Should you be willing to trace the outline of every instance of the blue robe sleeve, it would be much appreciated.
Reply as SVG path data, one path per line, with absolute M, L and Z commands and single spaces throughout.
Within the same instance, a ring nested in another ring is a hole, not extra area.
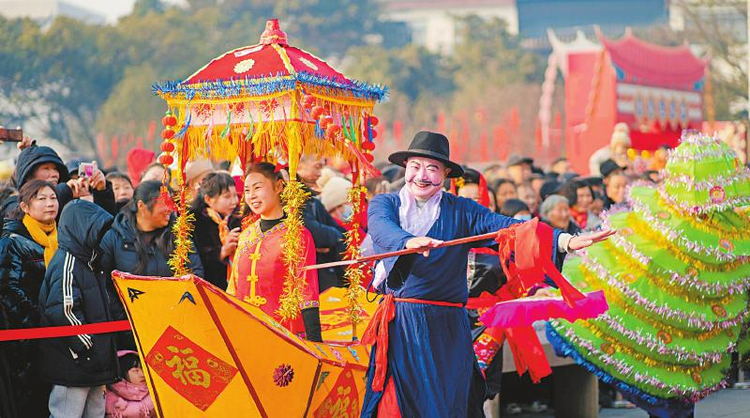
M 479 235 L 497 231 L 509 227 L 514 224 L 524 222 L 499 214 L 498 214 L 470 199 L 461 198 L 458 200 L 462 203 L 460 210 L 469 217 L 470 235 Z M 492 240 L 480 241 L 472 244 L 472 247 L 485 247 L 493 245 L 496 241 Z
M 401 228 L 398 217 L 399 205 L 399 198 L 395 195 L 378 195 L 371 199 L 368 210 L 368 229 L 373 242 L 373 247 L 376 253 L 397 251 L 405 248 L 406 241 L 415 237 Z M 383 285 L 393 289 L 401 287 L 407 278 L 418 254 L 412 254 L 395 258 L 389 258 L 382 260 L 387 273 L 387 277 Z M 385 287 L 380 287 L 379 291 L 385 294 Z
M 405 248 L 406 241 L 415 237 L 401 228 L 399 223 L 398 214 L 397 196 L 393 195 L 377 195 L 370 201 L 368 211 L 368 230 L 372 238 L 373 243 L 379 252 L 387 252 L 400 250 Z

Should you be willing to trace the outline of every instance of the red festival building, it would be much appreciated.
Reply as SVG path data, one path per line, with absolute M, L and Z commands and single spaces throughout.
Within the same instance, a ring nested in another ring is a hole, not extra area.
M 571 43 L 561 42 L 550 30 L 549 35 L 553 50 L 549 64 L 560 69 L 564 77 L 565 91 L 565 150 L 574 170 L 584 173 L 588 171 L 588 160 L 592 153 L 608 144 L 616 123 L 623 122 L 629 126 L 632 148 L 639 150 L 655 150 L 661 145 L 676 146 L 682 130 L 690 128 L 700 130 L 704 119 L 703 108 L 703 97 L 709 60 L 695 56 L 687 44 L 676 47 L 665 47 L 649 43 L 637 38 L 629 30 L 618 40 L 608 39 L 597 29 L 600 46 L 580 36 Z M 547 77 L 556 77 L 557 71 L 547 71 Z M 540 120 L 544 124 L 544 109 L 540 109 Z

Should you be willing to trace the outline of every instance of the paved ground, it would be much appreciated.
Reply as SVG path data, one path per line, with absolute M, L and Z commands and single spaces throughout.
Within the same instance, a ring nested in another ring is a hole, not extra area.
M 750 418 L 750 390 L 728 389 L 724 389 L 709 396 L 697 404 L 695 418 Z M 600 413 L 600 418 L 647 418 L 648 416 L 643 410 L 637 409 L 602 409 Z M 528 413 L 510 416 L 514 418 L 541 418 L 554 417 L 554 413 L 550 411 L 548 412 L 534 414 Z M 503 415 L 504 418 L 509 417 L 509 415 Z

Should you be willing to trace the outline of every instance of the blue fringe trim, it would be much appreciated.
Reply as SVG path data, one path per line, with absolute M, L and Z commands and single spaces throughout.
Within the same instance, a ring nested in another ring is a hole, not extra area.
M 381 101 L 387 96 L 388 90 L 387 86 L 369 84 L 354 80 L 349 81 L 336 78 L 326 77 L 304 72 L 291 76 L 286 76 L 279 74 L 261 78 L 255 77 L 234 78 L 227 80 L 202 82 L 189 85 L 183 84 L 183 80 L 168 81 L 152 84 L 152 92 L 156 95 L 167 95 L 183 96 L 190 101 L 197 96 L 204 98 L 229 98 L 244 95 L 266 95 L 278 92 L 292 90 L 299 83 L 348 92 L 354 97 L 368 100 Z
M 315 125 L 315 136 L 320 139 L 322 139 L 325 137 L 325 133 L 321 126 L 320 125 L 320 121 L 318 120 L 316 120 Z
M 615 386 L 628 399 L 644 410 L 658 416 L 667 416 L 672 417 L 687 416 L 693 411 L 693 403 L 688 400 L 678 399 L 665 399 L 651 395 L 638 388 L 619 380 L 581 356 L 574 346 L 566 340 L 547 321 L 546 328 L 546 334 L 547 338 L 553 347 L 556 355 L 563 357 L 570 357 L 578 364 L 586 369 L 603 382 Z

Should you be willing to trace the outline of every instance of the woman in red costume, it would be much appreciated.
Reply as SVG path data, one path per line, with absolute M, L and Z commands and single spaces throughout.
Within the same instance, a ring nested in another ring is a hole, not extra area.
M 242 231 L 239 237 L 228 285 L 227 292 L 241 300 L 259 308 L 279 322 L 281 318 L 277 311 L 287 269 L 283 259 L 282 249 L 287 228 L 285 223 L 286 217 L 280 197 L 284 187 L 284 181 L 280 172 L 276 172 L 274 165 L 267 163 L 257 163 L 247 168 L 244 186 L 244 199 L 251 211 L 259 218 Z M 294 319 L 283 323 L 291 332 L 313 341 L 322 341 L 319 314 L 319 303 L 318 280 L 316 270 L 305 271 L 306 285 L 303 291 L 304 302 L 300 306 L 301 314 Z M 306 264 L 315 264 L 315 249 L 311 233 L 306 229 L 302 230 L 302 251 Z

